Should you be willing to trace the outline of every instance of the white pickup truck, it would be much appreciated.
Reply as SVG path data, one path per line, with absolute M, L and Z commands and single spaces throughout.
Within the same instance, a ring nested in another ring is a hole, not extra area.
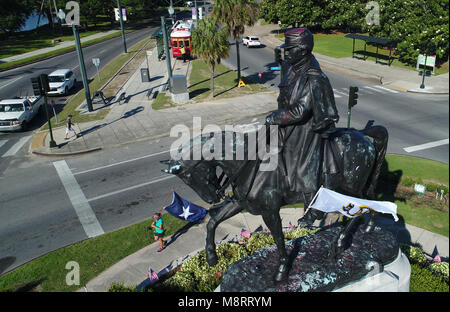
M 26 130 L 27 125 L 38 113 L 44 105 L 44 96 L 33 96 L 31 97 L 19 97 L 12 99 L 6 99 L 0 100 L 0 131 Z

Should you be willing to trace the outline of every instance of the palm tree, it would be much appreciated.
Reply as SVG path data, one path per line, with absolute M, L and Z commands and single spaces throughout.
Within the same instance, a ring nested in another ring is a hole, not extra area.
M 235 41 L 237 56 L 238 78 L 238 83 L 241 77 L 240 65 L 239 42 L 245 31 L 245 26 L 253 26 L 258 18 L 258 7 L 254 0 L 215 0 L 213 7 L 213 15 L 217 18 L 219 22 L 225 24 L 229 31 L 229 35 L 233 37 Z
M 211 73 L 210 83 L 211 83 L 212 96 L 214 97 L 214 73 L 216 65 L 220 63 L 221 58 L 225 58 L 229 56 L 229 52 L 230 48 L 228 40 L 228 31 L 225 27 L 219 28 L 219 25 L 216 19 L 212 17 L 210 17 L 200 20 L 197 28 L 192 31 L 192 53 L 193 55 L 202 59 L 209 65 Z

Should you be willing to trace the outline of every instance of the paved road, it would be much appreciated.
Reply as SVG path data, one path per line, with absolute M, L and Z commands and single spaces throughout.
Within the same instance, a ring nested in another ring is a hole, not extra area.
M 406 93 L 391 89 L 387 86 L 375 85 L 368 81 L 354 79 L 330 71 L 324 70 L 331 82 L 340 116 L 339 126 L 347 127 L 347 119 L 348 91 L 349 86 L 359 86 L 358 104 L 352 109 L 351 126 L 357 128 L 363 127 L 369 119 L 374 119 L 377 124 L 381 124 L 387 127 L 390 135 L 388 152 L 416 156 L 448 163 L 449 159 L 449 99 L 448 95 L 430 95 Z M 279 71 L 272 72 L 269 67 L 278 66 L 274 62 L 274 54 L 271 48 L 247 48 L 240 44 L 241 68 L 245 70 L 245 74 L 255 80 L 259 82 L 258 73 L 262 73 L 261 82 L 275 89 L 280 82 Z M 236 68 L 236 48 L 232 42 L 229 57 L 223 62 Z

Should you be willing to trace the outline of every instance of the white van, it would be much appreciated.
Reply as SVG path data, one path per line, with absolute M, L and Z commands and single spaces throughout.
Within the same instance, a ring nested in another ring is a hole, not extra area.
M 51 95 L 68 95 L 70 89 L 74 87 L 76 80 L 75 74 L 69 69 L 59 69 L 49 74 L 48 76 L 50 91 L 46 94 Z

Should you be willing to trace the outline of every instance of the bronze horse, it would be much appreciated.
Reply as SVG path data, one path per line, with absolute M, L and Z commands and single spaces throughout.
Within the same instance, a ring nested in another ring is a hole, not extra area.
M 247 157 L 243 160 L 227 160 L 226 158 L 206 160 L 172 160 L 164 162 L 170 166 L 163 172 L 175 174 L 189 186 L 205 201 L 214 205 L 209 211 L 211 217 L 207 225 L 206 252 L 208 265 L 214 266 L 218 261 L 215 249 L 215 229 L 220 223 L 245 209 L 255 215 L 261 215 L 275 241 L 279 256 L 279 269 L 276 273 L 275 280 L 280 281 L 288 277 L 288 258 L 285 246 L 279 210 L 281 206 L 304 201 L 301 195 L 290 192 L 283 163 L 279 160 L 275 170 L 270 171 L 260 171 L 261 159 L 252 160 Z M 367 197 L 374 200 L 374 192 L 386 151 L 388 139 L 388 132 L 384 126 L 372 126 L 369 122 L 365 129 L 361 130 L 339 128 L 327 138 L 334 147 L 335 155 L 340 171 L 333 179 L 326 182 L 326 187 L 345 194 L 356 197 Z M 200 144 L 207 144 L 211 136 L 202 135 L 200 140 L 196 142 L 192 138 L 186 148 L 190 152 Z M 336 241 L 337 252 L 343 248 L 343 242 L 349 227 L 354 222 L 350 222 Z M 233 154 L 237 145 L 243 144 L 247 152 L 247 141 L 233 139 Z M 373 230 L 375 214 L 371 214 L 366 230 Z M 225 196 L 224 191 L 230 185 L 232 189 L 232 197 Z M 224 140 L 226 132 L 216 133 L 214 137 Z M 309 203 L 304 203 L 305 207 L 309 207 Z M 223 157 L 226 151 L 222 151 Z

